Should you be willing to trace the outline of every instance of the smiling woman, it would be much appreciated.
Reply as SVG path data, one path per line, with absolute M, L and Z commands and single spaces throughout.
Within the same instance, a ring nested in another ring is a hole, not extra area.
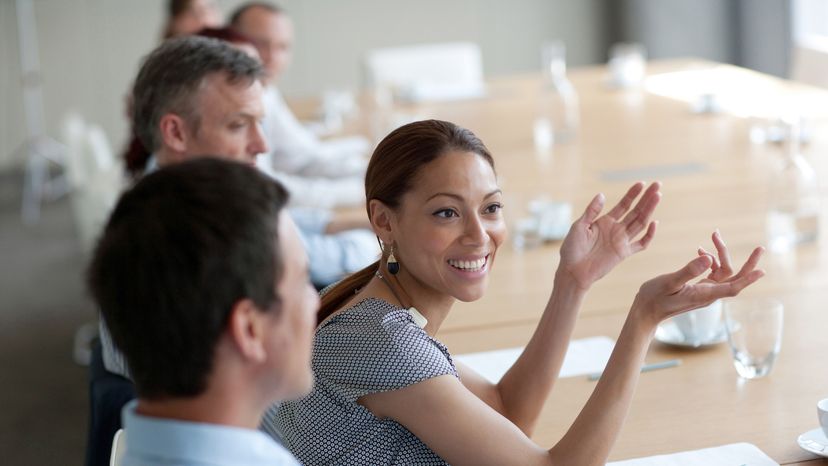
M 402 294 L 417 294 L 417 304 L 425 309 L 434 297 L 450 306 L 452 293 L 435 282 L 448 276 L 448 261 L 474 261 L 485 258 L 490 263 L 505 234 L 505 227 L 501 213 L 501 197 L 494 171 L 494 160 L 483 142 L 470 131 L 448 122 L 429 120 L 403 126 L 392 133 L 377 145 L 366 173 L 366 191 L 368 215 L 383 246 L 383 257 L 377 262 L 348 278 L 325 295 L 319 314 L 320 322 L 345 305 L 354 295 L 354 290 L 365 287 L 372 280 L 376 281 L 375 272 L 383 270 L 393 250 L 398 264 L 402 264 L 400 274 L 390 274 Z M 488 274 L 489 264 L 481 275 L 481 294 Z M 467 238 L 462 233 L 469 228 L 473 238 Z M 455 262 L 454 271 L 465 267 Z M 456 255 L 438 258 L 442 253 Z M 407 297 L 406 307 L 413 305 Z M 460 240 L 452 247 L 453 238 Z
M 281 437 L 303 464 L 363 465 L 452 464 L 489 465 L 604 464 L 629 408 L 644 355 L 660 320 L 737 293 L 763 275 L 756 267 L 762 251 L 758 247 L 735 276 L 725 245 L 718 233 L 713 237 L 719 260 L 703 250 L 681 270 L 645 282 L 636 297 L 609 362 L 593 394 L 566 435 L 548 452 L 529 439 L 542 407 L 560 370 L 581 302 L 590 286 L 627 257 L 646 248 L 654 236 L 656 224 L 650 219 L 660 199 L 659 184 L 635 183 L 615 207 L 602 216 L 604 197 L 598 194 L 571 228 L 562 245 L 553 290 L 536 331 L 516 363 L 496 385 L 456 361 L 434 336 L 456 300 L 474 301 L 482 297 L 488 285 L 488 276 L 505 235 L 501 197 L 490 152 L 472 132 L 445 121 L 427 120 L 406 125 L 389 134 L 377 147 L 367 168 L 366 188 L 368 216 L 384 251 L 379 261 L 346 279 L 323 296 L 313 354 L 314 388 L 308 397 L 272 408 L 265 416 L 264 430 Z M 687 283 L 711 269 L 709 276 L 693 285 Z

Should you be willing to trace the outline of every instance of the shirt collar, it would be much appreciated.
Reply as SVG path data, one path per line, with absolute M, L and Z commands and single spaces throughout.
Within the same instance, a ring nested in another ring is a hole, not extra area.
M 158 165 L 157 158 L 155 154 L 152 154 L 147 161 L 144 171 L 145 174 L 149 174 L 157 170 L 158 169 Z
M 131 459 L 152 464 L 195 464 L 208 463 L 212 465 L 251 465 L 255 464 L 284 465 L 298 465 L 295 459 L 280 445 L 261 431 L 215 424 L 201 423 L 150 417 L 136 413 L 137 400 L 133 400 L 123 408 L 122 415 L 126 436 L 126 456 Z

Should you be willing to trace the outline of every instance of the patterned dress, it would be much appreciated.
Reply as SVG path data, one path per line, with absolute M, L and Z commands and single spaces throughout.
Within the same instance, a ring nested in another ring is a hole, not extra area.
M 283 441 L 286 447 L 305 465 L 377 466 L 382 465 L 443 465 L 447 464 L 412 433 L 394 420 L 377 418 L 368 410 L 357 403 L 357 399 L 368 394 L 399 389 L 435 377 L 449 374 L 459 377 L 447 348 L 416 325 L 408 311 L 376 298 L 368 298 L 329 319 L 318 328 L 314 340 L 312 366 L 316 380 L 311 393 L 301 400 L 282 403 L 271 408 L 265 415 L 262 429 Z

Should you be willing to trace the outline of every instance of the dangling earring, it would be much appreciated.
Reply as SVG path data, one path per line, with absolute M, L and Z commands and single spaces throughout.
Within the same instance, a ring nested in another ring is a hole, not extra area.
M 387 269 L 390 274 L 395 275 L 399 272 L 400 268 L 399 263 L 395 257 L 393 251 L 393 244 L 390 248 L 390 253 L 387 259 Z

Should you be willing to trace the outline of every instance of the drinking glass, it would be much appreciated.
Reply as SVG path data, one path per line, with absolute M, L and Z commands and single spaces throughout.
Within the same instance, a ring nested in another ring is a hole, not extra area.
M 566 51 L 565 44 L 561 41 L 550 41 L 544 43 L 542 47 L 542 85 L 537 100 L 538 111 L 533 127 L 533 134 L 536 149 L 540 152 L 549 151 L 553 145 L 569 142 L 575 137 L 579 124 L 579 107 L 577 91 L 566 75 Z
M 783 326 L 783 320 L 784 308 L 781 302 L 771 299 L 761 299 L 739 298 L 726 301 L 724 307 L 725 321 L 729 345 L 732 353 L 734 366 L 740 377 L 747 379 L 761 378 L 769 373 L 780 350 Z

